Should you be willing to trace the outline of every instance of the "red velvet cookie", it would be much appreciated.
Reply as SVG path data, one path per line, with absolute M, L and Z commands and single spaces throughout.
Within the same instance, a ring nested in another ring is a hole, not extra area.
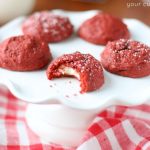
M 85 21 L 80 27 L 78 31 L 78 35 L 82 38 L 89 42 L 96 44 L 100 44 L 104 45 L 107 44 L 108 41 L 112 41 L 117 40 L 121 38 L 123 38 L 128 39 L 130 36 L 130 34 L 128 30 L 126 25 L 123 23 L 121 19 L 115 17 L 105 13 L 100 13 Z
M 89 91 L 93 91 L 99 88 L 103 85 L 104 81 L 104 77 L 102 68 L 100 62 L 94 58 L 94 57 L 89 54 L 81 54 L 80 52 L 76 52 L 72 54 L 66 54 L 60 57 L 59 57 L 50 64 L 47 70 L 47 75 L 48 79 L 58 78 L 64 76 L 73 76 L 80 80 L 81 93 L 87 92 Z
M 142 77 L 150 75 L 150 47 L 147 46 L 139 42 L 130 40 L 122 39 L 120 39 L 120 40 L 112 42 L 109 42 L 104 50 L 101 55 L 101 61 L 104 68 L 110 72 L 116 74 L 123 76 L 125 76 L 135 78 Z
M 7 39 L 1 43 L 0 44 L 0 67 L 5 68 L 9 70 L 20 71 L 28 71 L 40 69 L 46 65 L 48 64 L 51 59 L 51 54 L 49 49 L 48 44 L 32 36 L 26 35 L 21 35 L 23 36 L 18 36 L 12 37 Z
M 73 32 L 73 27 L 71 23 L 67 17 L 63 17 L 58 15 L 55 15 L 47 11 L 42 11 L 44 12 L 39 12 L 35 13 L 27 18 L 24 23 L 23 22 L 22 29 L 24 34 L 28 34 L 40 37 L 44 40 L 48 42 L 58 42 L 63 40 L 69 37 Z

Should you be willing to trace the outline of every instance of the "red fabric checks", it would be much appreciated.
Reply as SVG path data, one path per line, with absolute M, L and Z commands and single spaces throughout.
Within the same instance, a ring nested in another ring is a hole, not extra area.
M 67 150 L 65 149 L 72 150 L 114 150 L 150 150 L 150 102 L 139 106 L 130 107 L 122 106 L 113 106 L 108 108 L 102 112 L 100 112 L 93 122 L 93 123 L 89 128 L 86 134 L 83 138 L 82 143 L 76 148 L 65 148 L 65 147 L 53 144 L 49 145 L 44 144 L 28 127 L 25 120 L 24 115 L 27 104 L 24 102 L 19 100 L 12 95 L 9 90 L 4 87 L 0 87 L 0 150 Z

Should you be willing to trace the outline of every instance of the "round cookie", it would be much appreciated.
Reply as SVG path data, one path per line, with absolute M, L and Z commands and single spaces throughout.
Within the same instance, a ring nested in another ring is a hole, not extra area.
M 109 42 L 104 50 L 101 55 L 101 61 L 104 68 L 108 71 L 112 73 L 133 78 L 137 78 L 146 76 L 150 75 L 150 47 L 147 46 L 139 42 L 130 40 L 122 39 L 112 42 Z
M 42 41 L 41 40 L 29 35 L 20 35 L 22 36 L 17 36 L 9 38 L 0 43 L 0 67 L 5 68 L 9 70 L 20 71 L 28 71 L 40 69 L 44 67 L 44 66 L 48 64 L 52 57 L 47 43 Z
M 85 21 L 80 27 L 78 31 L 78 35 L 82 38 L 87 41 L 95 44 L 99 44 L 103 45 L 107 44 L 108 41 L 112 41 L 117 40 L 121 38 L 129 39 L 130 38 L 130 34 L 127 27 L 122 21 L 122 20 L 109 14 L 103 13 L 98 13 L 98 14 L 91 18 Z
M 64 40 L 70 36 L 73 32 L 73 27 L 71 23 L 67 17 L 63 17 L 58 15 L 55 15 L 47 11 L 41 11 L 43 12 L 38 12 L 33 14 L 27 18 L 24 22 L 22 26 L 22 30 L 24 34 L 28 34 L 36 36 L 41 38 L 47 42 L 58 42 Z
M 79 92 L 83 93 L 91 91 L 93 91 L 100 88 L 103 84 L 104 83 L 104 79 L 103 70 L 99 61 L 89 54 L 81 54 L 80 52 L 76 52 L 72 54 L 66 54 L 55 59 L 49 66 L 47 70 L 47 76 L 49 80 L 52 80 L 54 78 L 59 78 L 63 76 L 73 76 L 77 78 L 80 82 L 81 91 Z

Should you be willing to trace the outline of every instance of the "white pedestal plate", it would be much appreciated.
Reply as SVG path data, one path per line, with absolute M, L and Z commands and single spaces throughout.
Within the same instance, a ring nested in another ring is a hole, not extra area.
M 88 127 L 89 127 L 97 113 L 98 113 L 99 109 L 91 110 L 82 110 L 71 108 L 68 107 L 60 104 L 42 105 L 34 104 L 29 104 L 29 105 L 26 112 L 26 120 L 28 125 L 31 129 L 33 131 L 42 139 L 47 143 L 52 143 L 61 144 L 65 146 L 76 146 L 80 143 L 86 132 Z

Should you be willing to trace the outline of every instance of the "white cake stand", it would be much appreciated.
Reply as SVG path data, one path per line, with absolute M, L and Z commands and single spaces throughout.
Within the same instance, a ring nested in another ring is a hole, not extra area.
M 48 80 L 45 73 L 45 69 L 39 71 L 27 72 L 19 72 L 9 71 L 4 69 L 0 69 L 0 84 L 7 86 L 14 95 L 19 98 L 29 103 L 26 113 L 26 118 L 28 126 L 42 139 L 47 143 L 51 143 L 51 142 L 68 146 L 77 146 L 80 142 L 88 128 L 92 122 L 97 113 L 101 111 L 107 107 L 117 104 L 124 105 L 136 105 L 141 104 L 145 102 L 150 99 L 150 76 L 144 78 L 136 79 L 127 78 L 111 74 L 105 71 L 104 72 L 105 78 L 105 82 L 104 86 L 100 89 L 96 91 L 90 93 L 84 94 L 79 93 L 80 90 L 79 83 L 76 79 L 66 78 L 58 79 L 51 81 Z M 100 54 L 104 47 L 91 44 L 82 40 L 75 35 L 73 35 L 70 39 L 62 42 L 54 44 L 50 44 L 50 47 L 54 58 L 55 58 L 65 53 L 71 53 L 76 51 L 80 51 L 83 53 L 91 53 L 95 58 L 99 59 Z M 150 45 L 150 28 L 138 21 L 133 19 L 125 19 L 126 24 L 127 24 L 132 35 L 132 39 L 138 40 Z M 83 21 L 90 17 L 94 15 L 98 11 L 74 12 L 68 12 L 60 10 L 54 10 L 54 13 L 64 15 L 69 17 L 74 25 L 75 31 Z M 2 40 L 9 36 L 21 34 L 21 24 L 25 17 L 21 17 L 11 22 L 0 29 L 0 40 Z
M 53 143 L 60 144 L 64 146 L 75 146 L 79 145 L 79 144 L 87 131 L 87 129 L 96 115 L 99 110 L 80 110 L 68 107 L 65 106 L 60 104 L 44 105 L 30 104 L 27 109 L 26 115 L 26 119 L 29 127 L 47 143 Z

